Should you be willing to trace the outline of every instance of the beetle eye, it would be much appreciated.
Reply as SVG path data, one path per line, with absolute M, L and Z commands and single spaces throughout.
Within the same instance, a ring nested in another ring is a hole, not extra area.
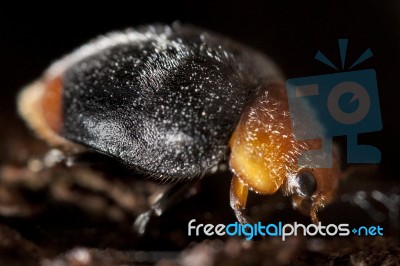
M 309 171 L 305 170 L 298 173 L 294 179 L 293 186 L 292 188 L 295 194 L 305 197 L 309 197 L 316 191 L 317 187 L 317 182 L 315 176 Z

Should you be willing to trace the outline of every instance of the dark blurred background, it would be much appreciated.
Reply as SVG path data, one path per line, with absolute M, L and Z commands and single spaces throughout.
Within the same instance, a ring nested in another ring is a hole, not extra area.
M 0 86 L 2 94 L 0 98 L 0 130 L 6 134 L 7 128 L 12 124 L 18 126 L 15 113 L 15 96 L 20 88 L 40 76 L 50 63 L 85 42 L 100 34 L 137 25 L 157 22 L 170 23 L 176 20 L 197 25 L 224 34 L 261 50 L 273 58 L 280 66 L 288 78 L 334 73 L 334 70 L 313 59 L 319 49 L 338 66 L 340 61 L 337 38 L 349 38 L 347 63 L 354 62 L 367 48 L 371 48 L 374 56 L 354 69 L 376 68 L 383 123 L 383 131 L 361 135 L 361 142 L 375 145 L 382 151 L 383 157 L 380 171 L 387 177 L 397 177 L 395 170 L 400 158 L 399 151 L 399 112 L 397 107 L 400 99 L 400 76 L 398 72 L 400 65 L 400 4 L 394 1 L 308 1 L 304 3 L 297 1 L 251 1 L 235 2 L 231 1 L 190 3 L 186 1 L 167 3 L 157 3 L 150 1 L 133 2 L 128 5 L 119 3 L 95 4 L 89 9 L 79 5 L 65 2 L 55 7 L 47 7 L 49 11 L 38 6 L 30 7 L 8 1 L 15 7 L 8 7 L 3 3 L 0 9 Z

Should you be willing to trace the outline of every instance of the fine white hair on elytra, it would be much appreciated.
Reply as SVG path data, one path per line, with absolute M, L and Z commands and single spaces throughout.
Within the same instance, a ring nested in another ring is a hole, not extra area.
M 89 57 L 111 47 L 127 44 L 139 44 L 145 41 L 149 41 L 154 40 L 159 45 L 164 45 L 181 46 L 177 41 L 168 41 L 168 37 L 171 33 L 171 27 L 166 25 L 160 26 L 151 26 L 144 27 L 140 30 L 136 30 L 129 28 L 123 31 L 119 31 L 111 32 L 105 35 L 100 36 L 96 38 L 67 55 L 62 58 L 62 59 L 55 62 L 50 66 L 46 72 L 46 76 L 54 77 L 61 74 L 71 66 L 85 58 Z

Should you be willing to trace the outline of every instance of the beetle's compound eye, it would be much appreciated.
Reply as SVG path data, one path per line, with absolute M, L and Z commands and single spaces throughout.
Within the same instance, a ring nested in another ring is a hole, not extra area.
M 292 191 L 296 194 L 303 197 L 310 197 L 316 191 L 317 187 L 317 182 L 315 177 L 313 173 L 307 170 L 303 170 L 299 172 L 298 172 L 293 181 L 292 186 Z

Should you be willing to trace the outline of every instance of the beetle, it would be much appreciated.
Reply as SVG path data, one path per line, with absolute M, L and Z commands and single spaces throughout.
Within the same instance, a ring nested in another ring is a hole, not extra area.
M 215 33 L 194 26 L 175 23 L 170 26 L 161 24 L 144 26 L 102 36 L 84 45 L 51 65 L 41 78 L 24 88 L 18 96 L 18 106 L 20 115 L 39 137 L 68 154 L 83 153 L 90 150 L 108 155 L 146 176 L 164 180 L 190 180 L 201 177 L 229 159 L 229 165 L 233 175 L 230 191 L 230 204 L 240 222 L 247 223 L 247 217 L 244 213 L 248 191 L 269 195 L 281 188 L 286 195 L 292 195 L 294 207 L 311 216 L 313 222 L 317 221 L 317 211 L 332 199 L 337 186 L 339 174 L 336 159 L 332 168 L 306 168 L 298 165 L 298 156 L 305 150 L 319 148 L 320 141 L 300 142 L 293 137 L 283 75 L 270 58 L 251 48 Z M 160 200 L 151 211 L 159 214 L 166 204 Z M 149 220 L 149 212 L 142 221 Z

